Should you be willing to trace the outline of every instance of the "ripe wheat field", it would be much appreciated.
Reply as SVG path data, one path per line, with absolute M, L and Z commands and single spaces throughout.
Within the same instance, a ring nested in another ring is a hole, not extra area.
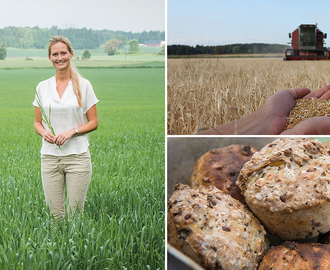
M 262 106 L 269 97 L 279 90 L 302 87 L 306 87 L 314 91 L 330 83 L 330 61 L 285 61 L 281 59 L 261 58 L 226 59 L 222 58 L 213 59 L 168 59 L 167 64 L 167 135 L 184 135 L 195 134 L 241 118 L 255 111 Z

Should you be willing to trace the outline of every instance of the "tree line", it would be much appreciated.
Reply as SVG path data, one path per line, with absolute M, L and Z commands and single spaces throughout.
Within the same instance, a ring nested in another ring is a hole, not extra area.
M 249 44 L 244 43 L 240 44 L 234 44 L 224 45 L 210 46 L 196 45 L 195 47 L 186 45 L 167 45 L 167 55 L 186 55 L 209 54 L 216 55 L 227 54 L 233 54 L 242 53 L 246 54 L 251 53 L 284 53 L 286 49 L 291 48 L 290 46 L 286 45 L 277 44 L 255 43 Z
M 140 43 L 150 40 L 165 40 L 165 31 L 145 31 L 138 33 L 127 32 L 123 31 L 101 30 L 95 30 L 84 28 L 80 29 L 74 28 L 61 29 L 56 26 L 49 28 L 41 28 L 37 27 L 6 27 L 0 30 L 0 44 L 6 44 L 7 47 L 22 48 L 33 48 L 42 49 L 47 48 L 49 41 L 53 36 L 62 35 L 69 39 L 75 49 L 96 49 L 102 44 L 111 39 L 113 39 L 119 36 L 125 36 L 129 40 L 135 39 Z

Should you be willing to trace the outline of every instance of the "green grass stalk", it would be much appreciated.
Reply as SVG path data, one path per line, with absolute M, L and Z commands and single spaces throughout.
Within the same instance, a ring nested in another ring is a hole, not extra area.
M 51 123 L 50 116 L 51 118 L 51 103 L 49 106 L 49 116 L 47 116 L 43 107 L 41 103 L 41 101 L 37 91 L 35 91 L 36 93 L 36 99 L 39 107 L 41 111 L 42 116 L 37 115 L 38 118 L 39 116 L 42 120 L 47 126 L 50 130 L 53 135 L 56 136 L 54 129 Z M 62 153 L 63 151 L 63 149 L 59 146 L 58 146 L 61 151 Z

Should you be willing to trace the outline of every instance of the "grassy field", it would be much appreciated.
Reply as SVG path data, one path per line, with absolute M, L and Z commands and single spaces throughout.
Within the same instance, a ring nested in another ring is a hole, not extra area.
M 186 135 L 216 127 L 241 118 L 255 111 L 262 106 L 269 97 L 280 90 L 302 87 L 306 87 L 314 91 L 325 85 L 330 84 L 330 61 L 283 61 L 279 59 L 266 58 L 224 59 L 168 59 L 167 64 L 167 135 Z
M 77 60 L 73 60 L 73 63 L 79 68 L 124 68 L 147 67 L 145 68 L 152 67 L 158 67 L 165 68 L 165 63 L 164 56 L 157 61 L 149 61 L 146 59 L 142 59 L 134 61 L 104 60 L 87 60 L 81 61 Z M 0 61 L 0 69 L 20 69 L 24 68 L 29 69 L 54 69 L 51 63 L 48 59 L 44 58 L 29 60 L 22 58 L 17 58 L 15 59 L 7 59 L 3 61 Z
M 45 204 L 40 173 L 40 156 L 41 138 L 33 130 L 34 110 L 32 103 L 34 96 L 34 87 L 38 82 L 54 75 L 54 69 L 33 69 L 17 64 L 16 68 L 6 69 L 5 64 L 0 72 L 0 120 L 1 144 L 0 161 L 0 206 L 0 269 L 165 269 L 165 205 L 165 164 L 164 155 L 165 141 L 164 136 L 165 68 L 80 68 L 81 74 L 91 81 L 97 96 L 100 101 L 97 106 L 99 119 L 99 129 L 90 134 L 90 146 L 93 168 L 93 177 L 87 194 L 84 216 L 75 216 L 72 220 L 52 224 L 48 208 Z

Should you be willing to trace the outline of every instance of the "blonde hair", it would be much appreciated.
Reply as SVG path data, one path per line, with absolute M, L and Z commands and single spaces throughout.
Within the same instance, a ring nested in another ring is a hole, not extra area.
M 72 83 L 73 89 L 73 91 L 77 99 L 79 107 L 83 106 L 82 100 L 82 96 L 80 88 L 80 83 L 79 83 L 81 76 L 77 70 L 77 69 L 74 64 L 70 61 L 70 75 Z M 73 53 L 72 46 L 70 42 L 66 37 L 62 36 L 54 36 L 50 41 L 48 47 L 48 56 L 52 55 L 51 54 L 51 47 L 55 44 L 59 42 L 63 43 L 67 46 L 68 50 L 71 54 Z

